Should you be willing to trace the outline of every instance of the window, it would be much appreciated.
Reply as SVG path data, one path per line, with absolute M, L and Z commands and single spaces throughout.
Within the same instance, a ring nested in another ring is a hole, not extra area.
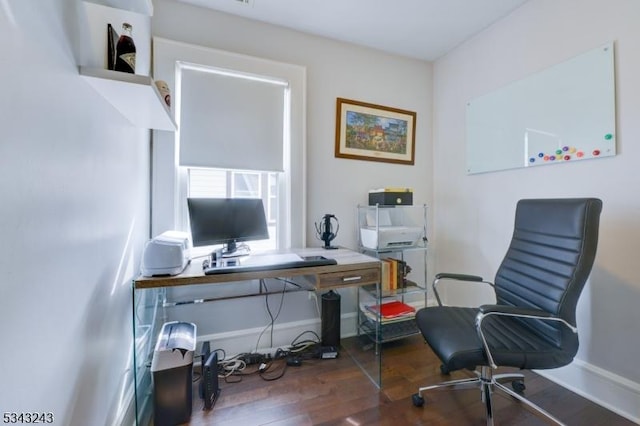
M 178 132 L 154 131 L 152 156 L 153 160 L 151 226 L 151 235 L 157 235 L 169 229 L 188 230 L 188 212 L 186 206 L 186 197 L 214 195 L 236 197 L 262 197 L 268 223 L 273 226 L 273 239 L 269 244 L 277 244 L 277 248 L 300 247 L 305 246 L 305 115 L 305 69 L 299 66 L 222 51 L 154 37 L 154 76 L 165 81 L 173 89 L 172 108 L 178 127 Z M 210 125 L 232 111 L 240 111 L 244 114 L 222 120 L 223 129 L 214 129 Z M 265 121 L 263 111 L 266 106 L 269 113 L 279 109 L 279 115 Z M 280 148 L 267 147 L 266 138 L 279 141 Z M 184 151 L 186 141 L 195 142 L 195 146 Z M 240 87 L 240 95 L 234 96 L 229 90 Z M 281 106 L 275 109 L 271 107 L 276 102 Z M 184 86 L 185 74 L 188 84 Z
M 261 188 L 262 184 L 260 173 L 244 172 L 232 172 L 232 186 L 231 197 L 260 198 L 262 198 Z
M 235 198 L 259 198 L 263 200 L 269 229 L 270 240 L 251 241 L 250 245 L 255 251 L 278 248 L 278 199 L 277 184 L 278 172 L 266 172 L 255 170 L 263 167 L 272 170 L 284 170 L 284 147 L 288 145 L 283 129 L 288 126 L 287 101 L 288 84 L 282 80 L 200 65 L 186 64 L 179 68 L 177 77 L 180 101 L 176 111 L 181 123 L 179 131 L 179 164 L 186 169 L 187 183 L 182 205 L 186 204 L 186 197 Z M 249 168 L 242 171 L 238 167 Z
M 272 172 L 264 172 L 229 170 L 206 168 L 186 168 L 187 182 L 187 197 L 202 198 L 262 198 L 269 231 L 270 240 L 263 240 L 253 241 L 248 244 L 255 250 L 267 250 L 277 248 L 277 185 L 278 173 Z

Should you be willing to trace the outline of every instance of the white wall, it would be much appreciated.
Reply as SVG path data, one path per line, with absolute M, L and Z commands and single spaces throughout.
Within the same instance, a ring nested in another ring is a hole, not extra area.
M 167 0 L 154 1 L 154 15 L 152 21 L 152 31 L 155 36 L 303 66 L 307 68 L 307 180 L 308 220 L 307 242 L 319 246 L 323 243 L 315 239 L 314 224 L 326 213 L 335 213 L 340 221 L 340 233 L 334 244 L 355 247 L 355 205 L 366 202 L 368 189 L 386 186 L 406 186 L 415 188 L 414 198 L 417 202 L 430 204 L 432 192 L 431 177 L 431 64 L 342 43 Z M 416 166 L 395 165 L 334 158 L 336 97 L 349 98 L 413 111 L 417 111 L 416 150 Z
M 434 242 L 437 271 L 454 270 L 493 276 L 511 237 L 515 203 L 519 198 L 534 197 L 595 196 L 603 199 L 599 247 L 593 272 L 579 303 L 577 320 L 581 339 L 578 360 L 569 368 L 548 373 L 569 387 L 587 394 L 636 421 L 640 421 L 640 373 L 636 365 L 640 355 L 640 341 L 635 330 L 640 322 L 640 276 L 637 265 L 640 248 L 640 200 L 637 189 L 640 184 L 638 168 L 640 129 L 640 56 L 638 52 L 640 3 L 635 0 L 530 0 L 524 6 L 436 62 L 434 72 L 434 139 L 435 237 Z M 467 101 L 608 42 L 615 41 L 617 131 L 618 155 L 610 158 L 544 167 L 506 171 L 467 176 L 465 172 L 465 106 Z M 476 301 L 473 293 L 450 294 L 450 302 L 470 303 Z M 599 381 L 606 382 L 618 389 L 606 389 L 610 396 L 602 393 L 602 386 L 592 386 Z
M 414 187 L 414 201 L 431 205 L 432 192 L 431 175 L 431 161 L 432 67 L 430 63 L 400 57 L 237 17 L 169 0 L 154 1 L 154 15 L 152 21 L 152 32 L 154 36 L 306 67 L 307 84 L 306 101 L 307 156 L 306 217 L 307 245 L 320 247 L 323 243 L 315 237 L 314 222 L 319 222 L 325 213 L 333 213 L 339 218 L 340 230 L 333 244 L 356 248 L 356 204 L 367 202 L 368 189 L 389 186 Z M 416 161 L 414 166 L 399 165 L 334 158 L 336 103 L 336 97 L 348 98 L 417 112 L 416 147 Z M 315 303 L 304 294 L 287 296 L 281 318 L 291 321 L 318 318 Z M 256 316 L 243 319 L 243 327 L 261 327 L 267 324 L 268 318 L 264 308 L 264 299 L 235 301 L 251 307 Z M 238 319 L 223 317 L 214 330 L 205 324 L 199 325 L 199 333 L 230 331 L 239 326 Z M 343 291 L 343 313 L 354 310 L 352 295 L 349 291 Z
M 2 175 L 0 182 L 0 234 L 4 238 L 0 248 L 1 291 L 0 302 L 0 405 L 3 412 L 53 412 L 55 424 L 76 425 L 110 424 L 118 416 L 123 392 L 132 384 L 128 374 L 131 352 L 130 283 L 137 272 L 142 244 L 148 235 L 149 131 L 134 128 L 79 76 L 74 53 L 82 37 L 77 32 L 77 1 L 57 0 L 0 1 L 0 43 L 2 95 L 0 99 L 0 168 Z

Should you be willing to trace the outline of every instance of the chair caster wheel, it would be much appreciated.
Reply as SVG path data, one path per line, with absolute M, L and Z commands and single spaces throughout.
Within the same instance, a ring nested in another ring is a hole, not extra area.
M 415 407 L 422 407 L 424 404 L 424 398 L 419 394 L 417 393 L 412 395 L 412 402 Z
M 441 364 L 440 367 L 441 374 L 448 375 L 450 372 L 450 370 L 443 364 Z
M 519 394 L 523 394 L 526 388 L 526 387 L 523 380 L 514 380 L 512 383 L 512 387 L 515 392 Z

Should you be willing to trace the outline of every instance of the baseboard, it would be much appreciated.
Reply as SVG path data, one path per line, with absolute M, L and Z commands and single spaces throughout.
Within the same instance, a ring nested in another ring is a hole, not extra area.
M 321 332 L 321 323 L 318 318 L 296 321 L 274 325 L 273 342 L 270 341 L 270 330 L 264 331 L 265 327 L 246 329 L 198 336 L 198 342 L 211 341 L 211 349 L 223 348 L 228 357 L 236 354 L 248 352 L 269 352 L 279 348 L 287 347 L 297 338 L 307 332 L 312 332 L 320 336 Z M 356 335 L 356 313 L 341 314 L 341 337 L 347 337 Z M 312 339 L 314 335 L 305 335 L 303 339 Z
M 292 341 L 305 332 L 311 331 L 320 336 L 321 332 L 321 322 L 319 318 L 309 319 L 278 324 L 274 325 L 274 342 L 270 343 L 270 331 L 265 331 L 265 327 L 230 331 L 198 336 L 198 342 L 211 341 L 211 349 L 223 348 L 227 356 L 232 356 L 239 353 L 252 352 L 267 352 L 290 345 Z M 358 332 L 357 327 L 358 312 L 341 313 L 341 338 L 356 336 Z M 424 301 L 407 302 L 417 310 L 424 307 Z
M 555 370 L 535 370 L 538 374 L 582 396 L 635 423 L 640 425 L 640 384 L 578 359 L 574 359 L 570 365 Z

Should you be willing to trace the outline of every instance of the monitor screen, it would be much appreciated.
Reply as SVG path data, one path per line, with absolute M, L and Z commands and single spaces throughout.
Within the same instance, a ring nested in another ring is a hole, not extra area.
M 187 198 L 193 246 L 204 246 L 222 244 L 226 245 L 224 252 L 230 254 L 236 252 L 236 242 L 268 239 L 269 236 L 262 199 L 230 198 Z

